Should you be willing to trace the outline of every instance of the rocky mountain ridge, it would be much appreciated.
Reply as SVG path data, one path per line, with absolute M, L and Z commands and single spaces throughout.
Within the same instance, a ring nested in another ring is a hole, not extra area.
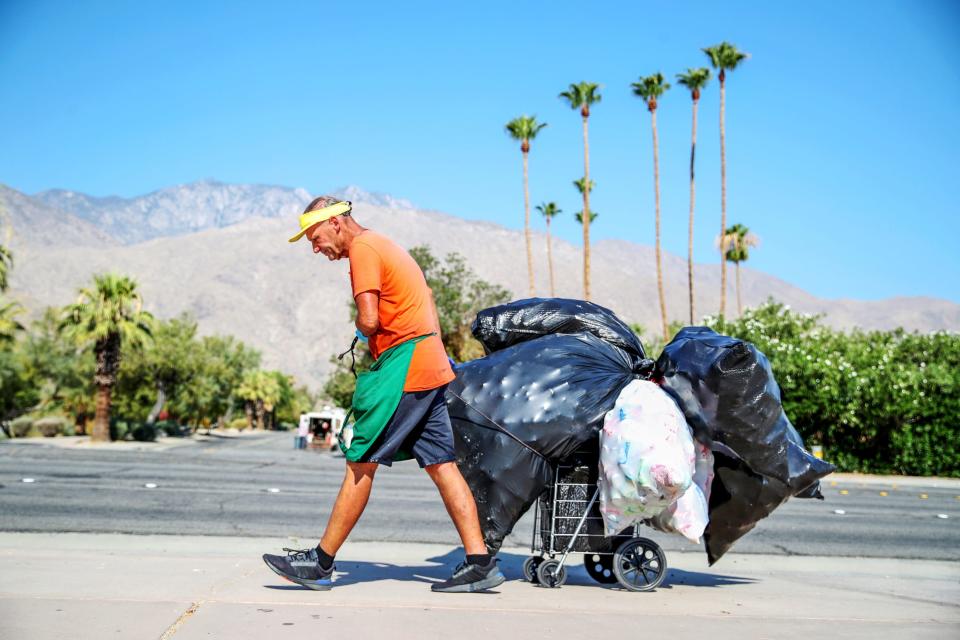
M 0 186 L 0 209 L 13 230 L 10 242 L 16 258 L 11 291 L 35 315 L 47 305 L 66 305 L 93 274 L 111 270 L 130 274 L 140 283 L 147 309 L 165 319 L 187 311 L 197 318 L 203 334 L 228 333 L 263 351 L 265 364 L 295 374 L 299 380 L 318 389 L 331 368 L 330 357 L 347 346 L 354 332 L 349 317 L 350 292 L 345 261 L 332 263 L 311 253 L 308 243 L 290 245 L 286 241 L 309 194 L 302 189 L 204 182 L 155 192 L 134 205 L 130 199 L 100 205 L 100 200 L 79 194 L 56 196 L 85 204 L 72 206 L 76 215 L 49 205 L 56 200 L 50 191 L 42 200 Z M 342 195 L 355 201 L 354 216 L 360 223 L 387 235 L 406 248 L 426 243 L 438 257 L 454 251 L 462 254 L 480 277 L 503 286 L 520 298 L 528 292 L 523 231 L 414 208 L 408 202 L 356 190 Z M 768 274 L 743 268 L 744 303 L 752 306 L 772 297 L 802 312 L 827 313 L 827 322 L 837 327 L 890 328 L 901 325 L 912 330 L 960 330 L 960 304 L 929 298 L 898 298 L 879 301 L 823 300 Z M 593 299 L 627 320 L 653 329 L 659 322 L 653 248 L 624 241 L 598 241 L 593 254 Z M 581 297 L 580 248 L 554 238 L 553 249 L 558 297 Z M 670 319 L 682 319 L 686 312 L 686 259 L 667 253 L 664 257 L 664 276 Z M 719 304 L 719 266 L 696 265 L 698 310 L 713 311 Z M 547 261 L 544 234 L 533 233 L 538 295 L 546 295 Z M 151 227 L 152 238 L 133 242 L 137 235 L 123 224 L 141 225 L 145 215 L 159 216 L 166 210 L 170 224 Z M 246 209 L 237 206 L 244 197 L 252 204 Z M 727 300 L 736 300 L 731 281 Z M 229 224 L 228 210 L 239 220 Z
M 49 207 L 63 211 L 88 222 L 123 244 L 133 244 L 154 238 L 187 234 L 214 228 L 223 228 L 250 218 L 296 217 L 313 197 L 305 189 L 266 185 L 231 185 L 212 180 L 202 181 L 170 187 L 132 198 L 113 196 L 97 197 L 73 191 L 57 189 L 44 191 L 34 195 L 33 199 Z M 414 209 L 411 202 L 380 193 L 369 193 L 354 185 L 332 191 L 331 195 L 388 209 Z

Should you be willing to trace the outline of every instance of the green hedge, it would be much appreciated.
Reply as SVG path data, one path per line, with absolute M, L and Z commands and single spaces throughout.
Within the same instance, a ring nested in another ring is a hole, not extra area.
M 192 434 L 189 426 L 179 424 L 175 421 L 171 420 L 165 420 L 154 423 L 158 434 L 162 431 L 167 437 L 186 437 Z
M 960 429 L 960 335 L 946 332 L 908 333 L 902 330 L 841 332 L 824 326 L 820 317 L 792 312 L 787 306 L 771 302 L 747 312 L 734 322 L 709 317 L 704 322 L 719 332 L 753 342 L 769 359 L 782 390 L 785 410 L 808 444 L 822 444 L 826 458 L 845 471 L 952 476 L 960 476 Z
M 110 421 L 109 428 L 111 441 L 123 441 L 131 430 L 131 422 L 126 420 L 119 419 L 114 417 Z
M 12 438 L 19 438 L 28 437 L 33 429 L 34 418 L 25 415 L 24 416 L 20 416 L 11 421 L 9 425 Z
M 155 425 L 143 423 L 145 424 L 136 424 L 130 431 L 131 436 L 135 441 L 144 442 L 152 442 L 156 440 L 159 431 Z
M 59 435 L 63 435 L 69 425 L 69 421 L 65 418 L 61 416 L 47 416 L 37 419 L 34 423 L 34 427 L 43 437 L 54 437 Z

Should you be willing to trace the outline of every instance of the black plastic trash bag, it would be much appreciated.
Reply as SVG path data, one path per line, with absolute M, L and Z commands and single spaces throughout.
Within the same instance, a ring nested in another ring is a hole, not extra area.
M 518 442 L 511 434 L 502 430 L 466 403 L 448 386 L 446 397 L 454 432 L 457 463 L 475 499 L 484 540 L 491 553 L 495 553 L 520 518 L 553 480 L 554 468 L 535 450 Z
M 724 555 L 736 541 L 755 527 L 758 521 L 769 515 L 789 496 L 789 490 L 783 483 L 753 472 L 743 461 L 715 451 L 714 456 L 714 479 L 712 483 L 709 507 L 709 523 L 704 533 L 705 549 L 711 566 Z
M 475 497 L 486 543 L 492 551 L 499 549 L 503 539 L 553 479 L 554 465 L 597 437 L 605 415 L 613 406 L 623 388 L 642 373 L 637 370 L 646 363 L 644 359 L 620 349 L 589 333 L 574 335 L 548 335 L 494 352 L 489 356 L 456 366 L 457 378 L 447 386 L 446 399 L 454 431 L 458 464 Z
M 481 342 L 487 353 L 495 352 L 518 343 L 538 338 L 545 335 L 589 333 L 612 345 L 620 348 L 641 360 L 646 357 L 642 344 L 632 330 L 610 310 L 590 302 L 580 300 L 556 298 L 532 298 L 512 302 L 480 311 L 471 328 L 474 337 Z
M 766 357 L 750 343 L 721 335 L 706 327 L 689 327 L 680 331 L 666 347 L 657 362 L 655 378 L 679 405 L 696 438 L 718 454 L 710 504 L 710 522 L 705 533 L 707 552 L 712 565 L 734 542 L 791 496 L 820 498 L 819 479 L 834 471 L 835 467 L 815 457 L 804 449 L 801 438 L 783 411 L 780 392 Z

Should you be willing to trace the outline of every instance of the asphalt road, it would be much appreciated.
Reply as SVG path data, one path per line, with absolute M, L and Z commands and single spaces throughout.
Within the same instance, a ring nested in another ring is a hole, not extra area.
M 287 537 L 313 540 L 321 534 L 343 473 L 344 458 L 325 452 L 293 450 L 290 433 L 261 433 L 232 438 L 215 438 L 171 447 L 172 440 L 154 445 L 113 445 L 105 448 L 56 446 L 42 440 L 23 442 L 0 441 L 0 531 L 58 531 Z M 890 479 L 889 483 L 827 478 L 824 483 L 825 501 L 792 499 L 735 545 L 733 552 L 775 554 L 960 560 L 960 483 Z M 457 543 L 458 537 L 429 478 L 412 461 L 379 471 L 370 503 L 351 539 L 369 541 Z M 532 518 L 526 515 L 504 546 L 524 546 L 530 543 Z M 645 530 L 667 550 L 696 549 L 682 538 Z

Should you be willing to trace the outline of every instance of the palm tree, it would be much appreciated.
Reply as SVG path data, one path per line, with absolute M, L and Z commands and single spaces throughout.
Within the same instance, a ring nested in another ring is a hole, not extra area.
M 640 81 L 632 84 L 634 94 L 644 99 L 651 115 L 653 138 L 654 173 L 655 193 L 655 234 L 656 240 L 655 249 L 658 293 L 660 305 L 663 335 L 664 341 L 669 340 L 669 331 L 663 282 L 661 251 L 661 224 L 658 149 L 658 136 L 656 120 L 657 99 L 671 86 L 665 82 L 662 74 L 658 72 L 650 76 L 642 77 Z
M 705 87 L 710 77 L 710 71 L 706 68 L 700 68 L 696 69 L 688 68 L 686 73 L 677 74 L 677 83 L 690 89 L 692 100 L 692 129 L 690 163 L 690 195 L 689 218 L 688 247 L 689 321 L 692 326 L 695 322 L 694 283 L 693 256 L 695 192 L 695 157 L 697 126 L 697 113 L 701 90 Z
M 9 283 L 9 273 L 13 266 L 13 257 L 11 252 L 6 246 L 0 245 L 0 292 L 4 292 L 8 289 Z
M 506 131 L 512 138 L 521 142 L 521 149 L 523 161 L 523 173 L 525 220 L 524 226 L 529 278 L 529 292 L 531 297 L 535 295 L 535 288 L 532 246 L 530 226 L 530 204 L 528 182 L 528 156 L 530 149 L 530 141 L 535 138 L 539 131 L 548 125 L 544 123 L 537 123 L 535 116 L 529 117 L 525 115 L 514 119 L 506 124 Z
M 584 194 L 584 191 L 587 186 L 586 179 L 581 177 L 580 179 L 572 181 L 573 185 L 577 188 L 578 192 L 582 195 Z M 595 181 L 590 179 L 588 190 L 592 192 L 592 189 L 595 188 Z
M 759 239 L 743 225 L 735 224 L 726 229 L 720 243 L 727 261 L 733 262 L 736 267 L 736 282 L 738 315 L 742 315 L 741 283 L 740 266 L 741 262 L 748 260 L 750 247 L 755 247 L 759 245 Z
M 23 325 L 15 318 L 23 312 L 23 306 L 15 301 L 9 301 L 0 296 L 0 343 L 8 344 L 13 342 L 17 332 L 24 330 Z M 8 290 L 9 280 L 9 272 L 13 265 L 13 259 L 12 254 L 6 246 L 0 244 L 0 294 Z
M 256 382 L 253 376 L 256 372 L 250 372 L 246 373 L 243 380 L 234 391 L 236 397 L 244 402 L 244 411 L 247 422 L 247 428 L 252 430 L 255 426 L 254 417 L 254 403 L 257 397 Z
M 583 223 L 583 211 L 579 211 L 575 213 L 575 218 L 578 223 Z M 591 223 L 597 219 L 599 213 L 595 211 L 590 212 L 589 222 Z
M 568 90 L 559 94 L 560 98 L 567 100 L 572 109 L 579 109 L 582 117 L 583 138 L 584 146 L 584 181 L 590 184 L 589 171 L 589 156 L 588 123 L 590 112 L 590 106 L 601 101 L 600 85 L 593 83 L 581 82 L 577 84 L 571 84 Z M 590 296 L 590 255 L 589 228 L 592 216 L 582 217 L 584 253 L 583 269 L 584 287 L 584 299 L 589 300 Z M 583 198 L 583 211 L 590 212 L 589 197 L 590 189 L 582 190 Z
M 94 381 L 97 388 L 97 398 L 92 441 L 109 441 L 109 425 L 112 388 L 115 384 L 121 359 L 121 346 L 124 342 L 131 346 L 144 343 L 151 337 L 152 315 L 142 309 L 142 299 L 137 289 L 137 283 L 129 277 L 113 274 L 94 276 L 94 287 L 81 289 L 78 300 L 64 309 L 62 324 L 65 334 L 81 345 L 93 343 L 96 362 Z
M 740 51 L 733 45 L 725 41 L 717 45 L 702 49 L 709 58 L 714 69 L 719 69 L 718 79 L 720 86 L 720 139 L 721 161 L 721 236 L 726 232 L 726 176 L 725 153 L 725 79 L 727 70 L 733 71 L 749 54 Z M 721 250 L 721 292 L 720 315 L 725 314 L 726 292 L 726 261 L 725 256 Z
M 262 429 L 266 428 L 265 418 L 273 409 L 278 400 L 281 391 L 279 381 L 274 373 L 260 370 L 246 372 L 243 379 L 236 391 L 236 396 L 245 401 L 245 411 L 249 427 Z
M 18 321 L 17 316 L 23 313 L 24 309 L 18 302 L 6 300 L 0 296 L 0 345 L 8 345 L 14 342 L 17 333 L 24 330 L 24 326 Z
M 552 257 L 551 235 L 550 230 L 552 218 L 562 212 L 555 202 L 548 202 L 537 206 L 536 208 L 544 217 L 546 221 L 547 231 L 547 246 L 550 289 L 550 296 L 555 298 L 555 292 L 554 273 Z

